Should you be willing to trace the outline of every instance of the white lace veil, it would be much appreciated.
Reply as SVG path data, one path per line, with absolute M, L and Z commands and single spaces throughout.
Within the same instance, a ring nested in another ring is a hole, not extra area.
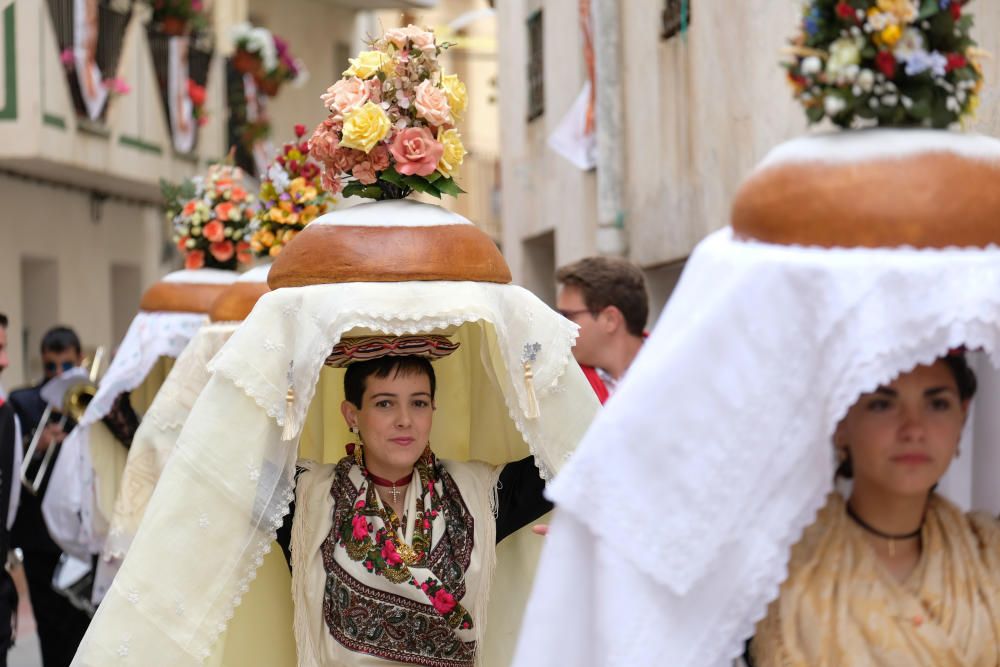
M 789 550 L 833 486 L 832 431 L 857 397 L 918 364 L 929 362 L 963 343 L 991 360 L 977 362 L 982 386 L 961 458 L 968 458 L 945 485 L 972 505 L 998 511 L 996 481 L 1000 466 L 996 406 L 1000 352 L 1000 249 L 816 249 L 740 241 L 728 228 L 711 235 L 696 248 L 663 315 L 620 388 L 595 421 L 576 454 L 549 489 L 557 507 L 523 625 L 515 665 L 625 665 L 720 666 L 738 655 L 784 579 Z M 983 159 L 998 160 L 1000 153 L 987 139 Z
M 322 364 L 342 335 L 447 332 L 462 345 L 457 353 L 435 363 L 439 390 L 431 442 L 439 456 L 501 463 L 532 454 L 544 477 L 561 468 L 597 410 L 597 400 L 570 353 L 577 329 L 527 291 L 512 285 L 466 282 L 415 282 L 411 283 L 350 283 L 279 289 L 262 296 L 252 313 L 208 366 L 212 374 L 185 423 L 126 558 L 74 661 L 74 665 L 104 665 L 126 659 L 145 666 L 196 664 L 208 657 L 269 551 L 292 495 L 292 478 L 301 428 L 310 410 L 334 411 L 342 399 L 342 389 L 316 391 L 339 383 L 317 384 L 321 374 L 343 373 Z M 344 424 L 325 420 L 323 440 L 343 445 L 352 439 Z M 524 347 L 536 350 L 532 385 L 525 382 Z M 294 439 L 282 440 L 282 432 L 289 423 Z M 268 627 L 268 633 L 280 634 L 292 628 Z M 291 386 L 294 400 L 286 401 Z

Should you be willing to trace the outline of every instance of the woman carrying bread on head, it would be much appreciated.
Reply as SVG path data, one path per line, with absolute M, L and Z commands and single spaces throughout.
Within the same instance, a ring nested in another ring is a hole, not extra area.
M 735 193 L 730 225 L 701 241 L 641 355 L 611 403 L 598 415 L 573 457 L 546 491 L 556 506 L 519 639 L 514 667 L 543 667 L 551 664 L 716 667 L 747 657 L 758 667 L 1000 667 L 1000 447 L 1000 141 L 992 137 L 944 130 L 974 109 L 982 78 L 965 1 L 811 0 L 803 5 L 803 32 L 794 39 L 787 75 L 813 122 L 826 118 L 839 126 L 879 124 L 854 131 L 816 131 L 770 150 Z M 656 508 L 638 530 L 623 529 L 616 521 L 625 508 Z M 936 74 L 914 75 L 916 43 L 923 57 L 953 63 Z M 929 103 L 943 84 L 963 93 Z M 627 632 L 604 632 L 616 619 L 630 619 Z M 887 90 L 905 92 L 907 103 L 886 103 Z
M 834 492 L 814 523 L 792 551 L 788 576 L 751 642 L 749 663 L 757 667 L 796 665 L 941 665 L 994 667 L 1000 664 L 1000 523 L 987 513 L 965 513 L 934 490 L 959 452 L 959 442 L 977 383 L 963 353 L 957 352 L 904 373 L 860 397 L 839 424 L 833 437 L 839 464 L 838 477 L 854 482 L 846 495 Z
M 467 219 L 442 208 L 402 199 L 413 191 L 459 194 L 454 178 L 464 154 L 455 124 L 464 109 L 465 89 L 455 76 L 441 73 L 434 34 L 412 27 L 391 31 L 351 62 L 351 71 L 323 97 L 332 114 L 313 134 L 310 153 L 323 163 L 326 190 L 381 200 L 338 210 L 315 219 L 284 246 L 268 273 L 269 290 L 208 365 L 211 376 L 186 419 L 117 576 L 73 664 L 100 667 L 126 660 L 144 667 L 201 665 L 290 667 L 410 665 L 468 667 L 508 665 L 541 542 L 527 526 L 550 508 L 541 491 L 571 455 L 600 405 L 571 355 L 578 328 L 516 284 L 495 243 Z M 413 105 L 384 108 L 405 69 Z

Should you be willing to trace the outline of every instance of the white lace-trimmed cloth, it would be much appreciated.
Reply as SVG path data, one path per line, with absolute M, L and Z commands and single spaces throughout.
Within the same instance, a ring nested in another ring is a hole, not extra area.
M 670 302 L 623 382 L 549 492 L 557 507 L 522 629 L 515 665 L 655 665 L 716 667 L 737 656 L 784 578 L 789 550 L 821 506 L 833 480 L 832 432 L 857 397 L 916 365 L 932 361 L 958 345 L 984 349 L 996 365 L 1000 355 L 1000 251 L 996 249 L 815 249 L 736 241 L 727 228 L 708 237 L 696 248 Z M 645 508 L 641 531 L 623 525 L 628 508 Z M 977 456 L 997 441 L 976 442 Z
M 110 526 L 113 504 L 117 496 L 127 453 L 100 422 L 109 412 L 120 394 L 135 390 L 142 385 L 160 358 L 177 358 L 198 330 L 208 322 L 207 314 L 140 311 L 133 320 L 110 365 L 100 380 L 98 390 L 77 426 L 64 442 L 51 474 L 50 489 L 42 501 L 42 511 L 50 534 L 62 550 L 85 559 L 101 551 Z M 237 280 L 236 272 L 213 269 L 175 271 L 164 277 L 163 282 L 199 284 L 228 284 Z M 109 573 L 100 584 L 95 584 L 95 599 L 99 599 L 113 574 Z
M 196 400 L 209 379 L 208 363 L 229 339 L 238 326 L 234 323 L 222 323 L 203 326 L 180 355 L 150 406 L 136 432 L 128 455 L 102 556 L 107 560 L 122 561 L 134 537 L 157 482 L 174 449 L 178 435 Z
M 263 295 L 248 318 L 209 365 L 212 375 L 186 421 L 122 567 L 80 647 L 74 665 L 118 664 L 124 659 L 148 667 L 198 664 L 210 655 L 269 550 L 292 496 L 297 441 L 282 441 L 282 429 L 290 418 L 297 437 L 313 399 L 323 362 L 342 336 L 369 333 L 447 333 L 462 345 L 456 353 L 435 363 L 438 380 L 437 408 L 430 440 L 438 456 L 498 464 L 531 454 L 546 477 L 561 467 L 598 409 L 597 400 L 571 354 L 577 328 L 524 289 L 510 285 L 462 282 L 332 284 L 279 290 Z M 539 417 L 534 417 L 522 362 L 531 358 Z M 344 424 L 327 439 L 342 443 L 353 440 Z M 336 410 L 340 402 L 334 397 L 313 409 Z M 295 392 L 290 410 L 285 404 L 289 383 Z

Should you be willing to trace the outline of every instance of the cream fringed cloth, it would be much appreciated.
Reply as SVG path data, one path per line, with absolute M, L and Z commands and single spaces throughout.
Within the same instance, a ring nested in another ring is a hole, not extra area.
M 752 646 L 755 667 L 817 667 L 847 665 L 859 667 L 1000 667 L 1000 522 L 985 514 L 964 514 L 950 502 L 936 495 L 932 496 L 922 536 L 923 552 L 916 569 L 904 583 L 898 583 L 879 562 L 862 529 L 848 518 L 843 498 L 836 492 L 793 550 L 788 578 L 782 586 L 779 598 L 770 605 L 767 617 L 759 624 Z

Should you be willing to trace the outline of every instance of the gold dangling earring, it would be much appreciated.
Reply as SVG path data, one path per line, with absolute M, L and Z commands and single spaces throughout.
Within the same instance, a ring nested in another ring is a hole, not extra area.
M 350 429 L 357 437 L 358 441 L 354 449 L 354 455 L 355 461 L 360 468 L 364 469 L 364 461 L 363 452 L 364 444 L 359 428 L 355 426 Z

